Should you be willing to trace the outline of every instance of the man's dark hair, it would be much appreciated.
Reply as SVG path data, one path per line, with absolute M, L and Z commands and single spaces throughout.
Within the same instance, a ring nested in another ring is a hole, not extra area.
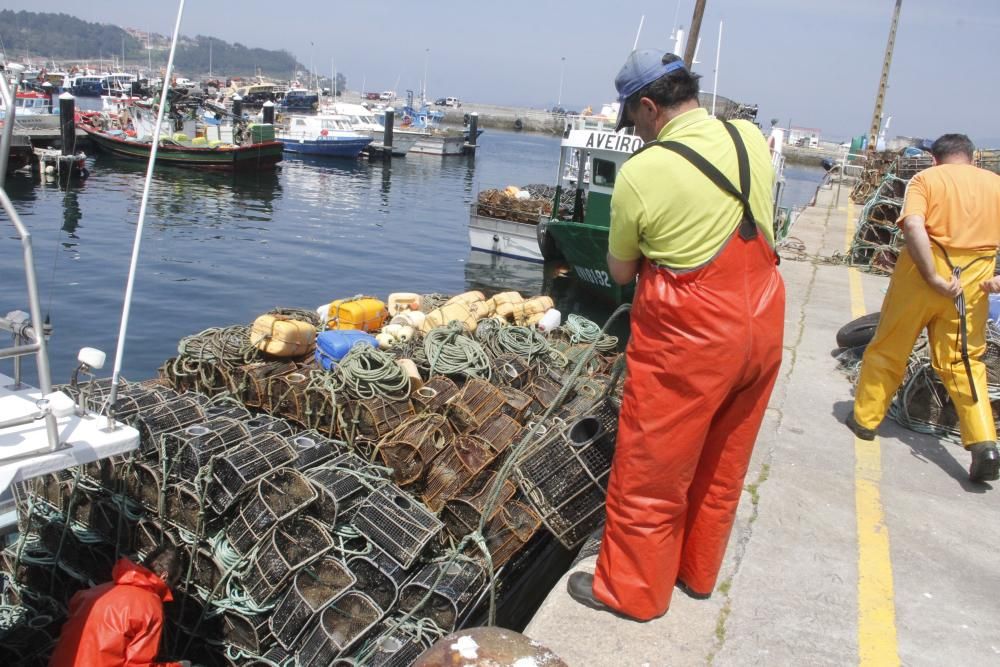
M 181 573 L 181 562 L 180 555 L 177 549 L 171 545 L 167 544 L 161 544 L 154 549 L 142 562 L 142 566 L 159 575 L 165 573 L 166 575 L 165 581 L 169 586 L 173 587 L 179 580 Z
M 688 71 L 685 67 L 674 71 L 657 79 L 630 96 L 625 103 L 628 111 L 635 111 L 641 98 L 648 97 L 658 105 L 669 108 L 691 100 L 698 100 L 700 88 L 699 83 L 701 76 Z M 682 60 L 674 54 L 666 53 L 661 62 L 665 65 Z
M 947 157 L 955 155 L 961 155 L 972 161 L 975 148 L 968 135 L 952 133 L 943 135 L 934 142 L 931 147 L 931 152 L 935 159 L 939 162 Z

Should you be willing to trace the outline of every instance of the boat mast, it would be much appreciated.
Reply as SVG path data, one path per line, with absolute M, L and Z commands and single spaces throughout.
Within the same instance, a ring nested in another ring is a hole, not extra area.
M 114 413 L 114 406 L 117 400 L 123 356 L 142 235 L 146 214 L 154 169 L 167 102 L 168 93 L 170 88 L 168 84 L 172 75 L 175 54 L 184 7 L 185 0 L 180 0 L 164 78 L 157 115 L 157 121 L 153 131 L 152 143 L 145 178 L 133 247 L 118 338 L 110 393 L 107 402 L 107 428 L 113 429 L 115 424 Z
M 684 59 L 685 64 L 688 69 L 692 67 L 695 57 L 697 47 L 699 43 L 699 34 L 707 0 L 696 0 L 694 12 L 685 50 Z
M 900 13 L 902 0 L 896 0 L 894 12 L 885 52 L 881 77 L 876 96 L 875 105 L 868 137 L 867 154 L 875 153 L 877 140 L 882 118 L 884 101 L 888 80 Z

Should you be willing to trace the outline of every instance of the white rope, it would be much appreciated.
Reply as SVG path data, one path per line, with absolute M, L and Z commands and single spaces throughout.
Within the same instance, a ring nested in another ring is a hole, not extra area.
M 150 157 L 148 162 L 127 282 L 119 333 L 117 343 L 111 389 L 106 406 L 113 406 L 117 398 L 117 390 L 119 381 L 136 272 L 152 177 L 158 150 L 162 125 L 167 105 L 167 100 L 173 69 L 174 59 L 184 7 L 185 0 L 180 0 L 166 69 L 163 81 L 156 124 L 154 128 Z M 109 413 L 108 418 L 108 427 L 112 427 L 113 421 Z

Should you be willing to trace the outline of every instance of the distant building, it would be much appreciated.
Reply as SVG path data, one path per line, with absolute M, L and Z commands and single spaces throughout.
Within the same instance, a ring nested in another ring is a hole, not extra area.
M 788 129 L 787 140 L 787 144 L 802 147 L 818 148 L 820 140 L 821 130 L 817 128 L 792 127 Z

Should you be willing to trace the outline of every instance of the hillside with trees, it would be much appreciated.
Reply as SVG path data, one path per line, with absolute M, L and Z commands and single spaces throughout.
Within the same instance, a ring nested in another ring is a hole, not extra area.
M 126 64 L 132 66 L 146 66 L 151 59 L 154 70 L 165 66 L 170 38 L 155 34 L 150 35 L 108 24 L 88 22 L 63 13 L 43 13 L 23 11 L 0 10 L 0 47 L 8 60 L 15 61 L 87 61 L 96 66 L 100 60 L 120 62 L 124 51 Z M 200 35 L 194 38 L 182 37 L 179 41 L 175 61 L 176 70 L 190 76 L 198 76 L 209 72 L 211 58 L 211 72 L 218 76 L 232 76 L 262 74 L 284 79 L 292 77 L 296 70 L 307 69 L 288 51 L 248 47 L 239 43 L 231 43 L 212 37 Z

